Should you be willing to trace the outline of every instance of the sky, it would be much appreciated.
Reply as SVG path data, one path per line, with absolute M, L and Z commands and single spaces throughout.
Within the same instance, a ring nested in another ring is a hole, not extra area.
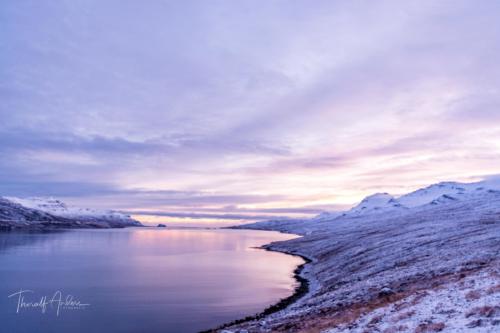
M 143 221 L 195 224 L 230 223 L 286 216 L 293 217 L 311 216 L 325 210 L 344 210 L 375 191 L 401 194 L 442 180 L 475 181 L 500 173 L 500 2 L 487 0 L 379 1 L 248 1 L 70 0 L 66 1 L 4 0 L 0 4 L 0 196 L 55 196 L 72 204 L 130 212 Z

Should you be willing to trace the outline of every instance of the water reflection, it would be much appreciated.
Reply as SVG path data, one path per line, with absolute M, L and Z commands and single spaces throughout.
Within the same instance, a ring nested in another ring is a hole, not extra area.
M 2 332 L 30 332 L 34 331 L 61 332 L 65 331 L 78 332 L 101 331 L 104 327 L 107 332 L 193 332 L 260 311 L 267 306 L 290 294 L 296 284 L 291 275 L 294 268 L 301 263 L 300 259 L 282 254 L 264 251 L 252 248 L 272 241 L 290 239 L 289 235 L 268 232 L 227 230 L 182 230 L 138 228 L 121 230 L 77 230 L 54 233 L 0 233 L 0 310 L 2 314 Z M 53 294 L 57 290 L 74 295 L 91 306 L 82 311 L 67 311 L 58 317 L 49 311 L 45 314 L 32 310 L 16 314 L 14 301 L 6 296 L 22 288 L 34 290 L 37 295 Z

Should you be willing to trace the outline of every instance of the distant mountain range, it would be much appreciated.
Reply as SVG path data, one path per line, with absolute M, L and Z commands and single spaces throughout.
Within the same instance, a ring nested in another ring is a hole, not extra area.
M 0 227 L 5 229 L 20 228 L 48 228 L 52 227 L 81 228 L 117 228 L 131 226 L 141 226 L 142 224 L 125 214 L 113 211 L 102 211 L 84 208 L 69 206 L 59 200 L 52 198 L 42 198 L 38 197 L 32 198 L 0 197 Z
M 418 214 L 434 208 L 447 207 L 451 204 L 469 203 L 473 201 L 484 203 L 483 207 L 487 208 L 489 204 L 500 206 L 498 202 L 491 202 L 493 197 L 500 195 L 500 181 L 482 181 L 473 183 L 445 182 L 434 184 L 400 196 L 394 196 L 388 193 L 376 193 L 366 197 L 358 204 L 346 211 L 325 211 L 310 219 L 280 219 L 258 222 L 234 227 L 234 228 L 276 230 L 301 234 L 305 234 L 333 228 L 330 222 L 346 220 L 361 220 L 367 221 L 374 219 L 397 217 L 403 217 Z
M 313 218 L 324 220 L 328 218 L 343 216 L 347 216 L 351 217 L 373 215 L 373 214 L 404 213 L 416 209 L 425 209 L 428 205 L 433 206 L 440 205 L 455 201 L 463 201 L 480 196 L 484 196 L 493 191 L 500 191 L 500 185 L 495 182 L 482 181 L 474 183 L 443 182 L 432 185 L 398 197 L 393 196 L 387 193 L 376 193 L 365 198 L 357 205 L 348 211 L 344 212 L 325 212 Z
M 293 219 L 258 222 L 257 226 L 268 228 L 272 226 L 281 229 L 294 226 L 298 223 L 308 227 L 312 224 L 301 224 L 307 221 L 322 223 L 341 218 L 356 218 L 376 216 L 381 214 L 385 216 L 407 214 L 452 202 L 459 202 L 484 197 L 486 201 L 489 193 L 500 192 L 500 183 L 491 181 L 484 181 L 474 183 L 444 182 L 432 185 L 398 197 L 385 193 L 377 193 L 364 198 L 359 204 L 347 211 L 339 212 L 324 212 L 311 219 L 303 219 L 297 220 Z M 12 228 L 56 226 L 75 227 L 92 227 L 103 228 L 133 226 L 140 226 L 140 222 L 133 219 L 128 215 L 119 212 L 108 210 L 99 210 L 69 206 L 60 200 L 53 198 L 34 197 L 30 198 L 0 197 L 0 226 Z

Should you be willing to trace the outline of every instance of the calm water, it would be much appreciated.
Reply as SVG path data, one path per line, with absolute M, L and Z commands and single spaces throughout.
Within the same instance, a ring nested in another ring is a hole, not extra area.
M 292 293 L 296 283 L 292 276 L 293 269 L 303 261 L 299 258 L 252 248 L 272 241 L 290 239 L 291 236 L 272 232 L 227 230 L 180 230 L 139 228 L 120 230 L 76 230 L 53 233 L 0 233 L 0 332 L 152 332 L 173 333 L 194 332 L 261 311 L 267 306 Z M 24 304 L 16 314 L 19 296 L 7 297 L 21 289 L 33 291 L 24 293 Z M 39 302 L 44 295 L 48 303 L 44 314 L 41 308 L 28 303 Z M 82 304 L 63 304 L 69 294 Z M 57 304 L 60 310 L 57 316 Z

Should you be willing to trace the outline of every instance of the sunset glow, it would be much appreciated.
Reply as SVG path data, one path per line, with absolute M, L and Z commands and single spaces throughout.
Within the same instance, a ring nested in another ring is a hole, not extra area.
M 0 55 L 0 117 L 0 193 L 7 196 L 55 196 L 80 206 L 115 209 L 129 213 L 144 222 L 195 225 L 224 225 L 277 217 L 307 217 L 324 211 L 348 208 L 372 192 L 404 193 L 438 181 L 477 181 L 500 173 L 500 69 L 497 63 L 500 44 L 499 2 L 491 1 L 375 1 L 371 2 L 301 1 L 261 1 L 257 7 L 253 1 L 187 2 L 150 2 L 147 7 L 138 1 L 69 1 L 39 2 L 36 10 L 24 10 L 23 3 L 12 1 L 1 5 Z

